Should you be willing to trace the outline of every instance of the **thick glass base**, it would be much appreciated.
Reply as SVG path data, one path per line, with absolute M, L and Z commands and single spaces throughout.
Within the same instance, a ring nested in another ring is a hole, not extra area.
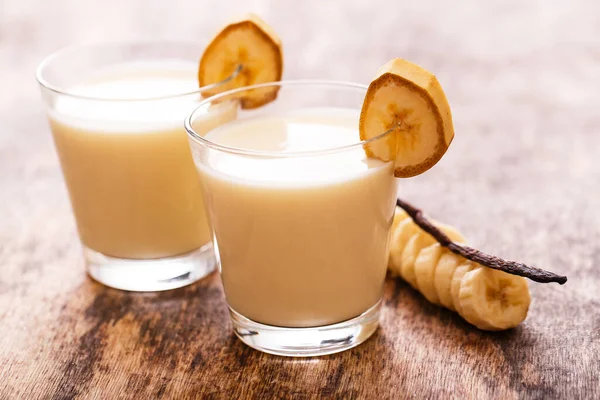
M 210 274 L 215 268 L 216 263 L 212 244 L 208 244 L 191 252 L 172 257 L 157 259 L 124 259 L 107 256 L 84 246 L 84 256 L 89 274 L 92 278 L 105 285 L 113 288 L 130 291 L 160 291 L 174 289 L 188 285 Z
M 294 357 L 301 357 L 320 356 L 345 351 L 362 343 L 370 337 L 378 328 L 381 300 L 361 315 L 349 320 L 327 326 L 303 328 L 291 328 L 266 325 L 250 320 L 230 308 L 230 314 L 235 334 L 247 345 L 257 350 L 276 355 Z

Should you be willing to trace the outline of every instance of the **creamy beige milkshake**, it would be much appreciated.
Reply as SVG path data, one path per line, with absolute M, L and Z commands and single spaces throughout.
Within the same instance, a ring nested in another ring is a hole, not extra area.
M 336 148 L 357 143 L 358 109 L 315 108 L 297 112 L 255 117 L 226 124 L 208 133 L 206 139 L 221 145 L 256 151 L 278 152 L 280 157 L 247 156 L 210 150 L 197 165 L 202 180 L 204 196 L 213 224 L 220 257 L 222 279 L 228 303 L 233 310 L 256 322 L 280 327 L 310 327 L 327 325 L 357 317 L 379 301 L 387 263 L 388 234 L 393 215 L 396 186 L 391 164 L 367 158 L 361 145 L 346 150 L 309 155 L 305 152 Z
M 66 181 L 82 242 L 90 249 L 112 257 L 135 259 L 152 259 L 177 255 L 194 250 L 209 242 L 211 238 L 200 191 L 200 183 L 191 157 L 183 124 L 184 117 L 200 101 L 200 94 L 185 96 L 177 95 L 197 90 L 196 63 L 176 62 L 138 63 L 132 62 L 98 70 L 67 90 L 71 94 L 97 99 L 89 100 L 69 96 L 59 97 L 49 114 L 52 131 Z

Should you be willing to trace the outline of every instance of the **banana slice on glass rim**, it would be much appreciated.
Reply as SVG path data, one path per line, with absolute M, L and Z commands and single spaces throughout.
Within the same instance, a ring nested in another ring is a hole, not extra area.
M 281 80 L 283 69 L 283 57 L 281 40 L 272 28 L 258 16 L 253 14 L 249 14 L 230 23 L 217 34 L 205 49 L 199 64 L 198 77 L 199 86 L 202 87 L 221 82 L 225 82 L 203 92 L 203 96 L 209 96 L 236 88 Z M 276 99 L 279 87 L 273 86 L 269 87 L 243 91 L 240 96 L 240 106 L 244 109 L 251 109 L 259 107 Z M 233 78 L 226 81 L 229 77 Z
M 394 161 L 395 177 L 405 178 L 418 175 L 429 169 L 441 159 L 454 137 L 454 131 L 450 107 L 436 76 L 419 66 L 399 58 L 395 58 L 382 66 L 368 88 L 360 115 L 359 128 L 361 140 L 371 139 L 391 130 L 393 134 L 389 135 L 384 139 L 365 144 L 366 155 L 386 161 Z

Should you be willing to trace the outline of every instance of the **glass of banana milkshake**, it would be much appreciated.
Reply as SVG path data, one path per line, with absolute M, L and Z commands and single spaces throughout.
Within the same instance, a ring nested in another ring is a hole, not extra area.
M 193 157 L 202 183 L 204 203 L 212 222 L 213 236 L 223 284 L 235 333 L 245 344 L 265 352 L 289 356 L 312 356 L 339 352 L 360 344 L 372 334 L 378 325 L 379 310 L 388 257 L 388 236 L 392 222 L 397 187 L 393 163 L 368 157 L 365 148 L 387 140 L 388 132 L 366 141 L 360 141 L 358 131 L 360 111 L 367 87 L 356 84 L 312 81 L 284 81 L 236 89 L 216 95 L 202 102 L 185 122 Z M 236 120 L 206 132 L 204 121 L 223 107 L 237 107 Z M 276 99 L 259 108 L 243 108 L 249 98 L 262 103 L 260 99 Z
M 88 273 L 102 283 L 115 288 L 137 291 L 152 291 L 176 288 L 198 280 L 212 271 L 215 265 L 210 232 L 203 205 L 199 180 L 191 157 L 183 124 L 184 117 L 198 105 L 205 90 L 214 89 L 234 78 L 226 77 L 222 82 L 199 89 L 197 80 L 198 58 L 204 49 L 203 45 L 178 42 L 138 42 L 102 44 L 64 49 L 48 57 L 40 66 L 37 74 L 83 247 Z M 213 112 L 207 124 L 235 118 L 235 109 L 221 109 L 223 113 Z

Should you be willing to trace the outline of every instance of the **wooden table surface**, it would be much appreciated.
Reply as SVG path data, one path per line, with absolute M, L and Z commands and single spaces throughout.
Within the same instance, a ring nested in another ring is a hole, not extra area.
M 510 0 L 445 2 L 295 1 L 109 1 L 97 2 L 0 0 L 0 399 L 231 398 L 600 398 L 600 3 L 596 0 L 563 2 Z M 249 9 L 259 13 L 280 32 L 286 50 L 286 78 L 310 77 L 368 82 L 378 66 L 394 56 L 406 57 L 436 72 L 446 91 L 454 113 L 456 138 L 444 160 L 428 173 L 401 183 L 401 195 L 440 220 L 457 225 L 477 247 L 495 254 L 535 264 L 570 277 L 566 286 L 530 284 L 533 301 L 527 321 L 513 331 L 489 333 L 476 330 L 454 314 L 434 306 L 400 280 L 387 279 L 380 330 L 368 341 L 352 351 L 321 358 L 288 359 L 262 354 L 244 346 L 233 336 L 218 276 L 214 275 L 187 288 L 156 294 L 127 293 L 102 287 L 86 276 L 67 195 L 34 78 L 35 65 L 48 53 L 69 44 L 132 38 L 185 38 L 197 41 L 213 33 L 230 16 Z

